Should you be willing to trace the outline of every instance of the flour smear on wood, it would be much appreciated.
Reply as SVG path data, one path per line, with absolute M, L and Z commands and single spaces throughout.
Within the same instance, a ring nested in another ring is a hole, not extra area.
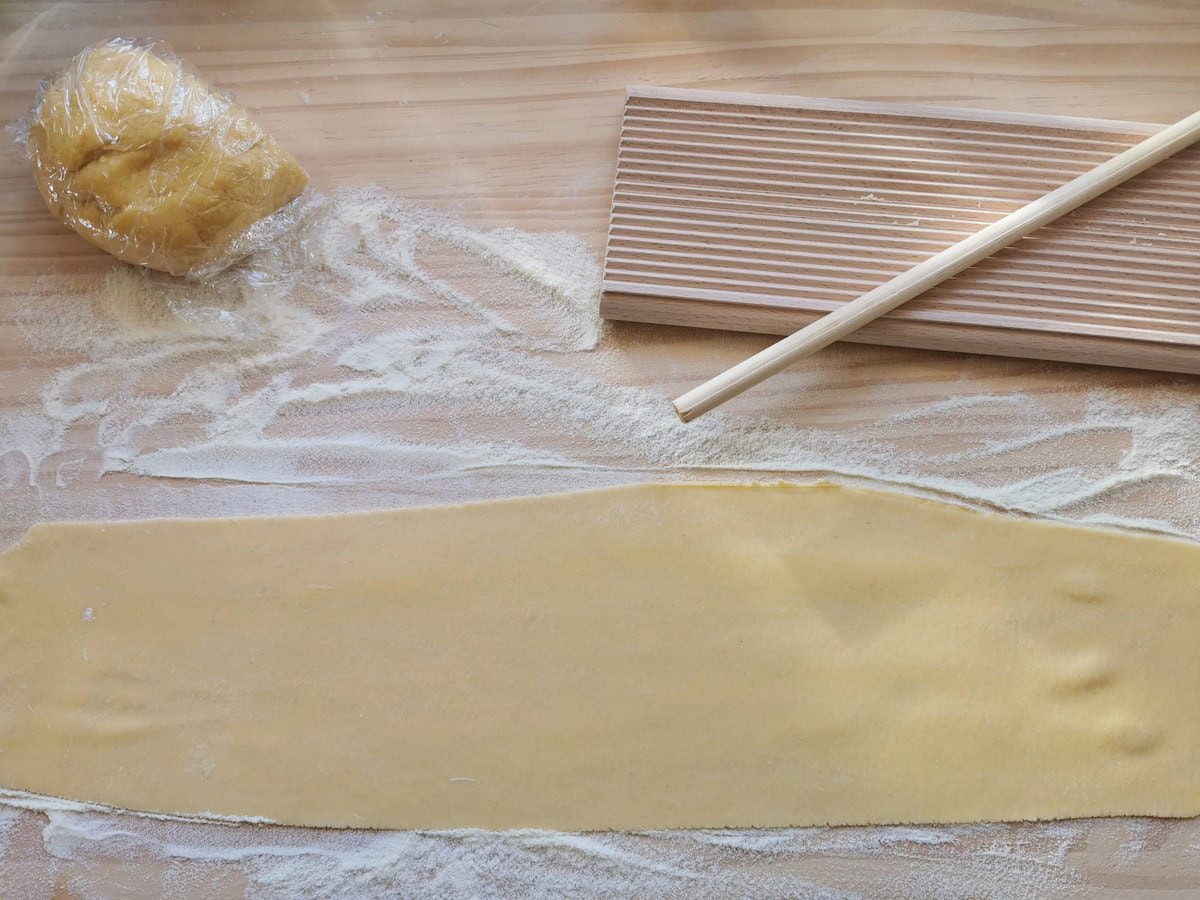
M 601 271 L 586 246 L 570 235 L 478 228 L 373 187 L 337 192 L 320 222 L 213 283 L 194 286 L 121 265 L 90 277 L 46 276 L 7 313 L 29 346 L 30 366 L 1 377 L 12 411 L 0 423 L 0 498 L 8 511 L 6 545 L 37 520 L 330 512 L 549 492 L 652 480 L 837 479 L 877 484 L 995 510 L 1200 536 L 1200 418 L 1186 382 L 1135 401 L 1115 390 L 979 394 L 966 391 L 862 423 L 802 426 L 715 412 L 686 427 L 677 421 L 667 397 L 690 383 L 650 383 L 638 366 L 654 350 L 607 334 L 597 312 Z M 1101 835 L 1141 833 L 1130 820 L 1040 825 L 575 835 L 540 832 L 320 832 L 261 826 L 155 821 L 95 808 L 11 795 L 0 813 L 0 875 L 9 885 L 65 873 L 82 896 L 105 896 L 100 875 L 116 859 L 156 860 L 166 895 L 197 880 L 238 878 L 252 896 L 370 896 L 591 895 L 1064 896 L 1081 883 L 1068 852 Z M 44 867 L 27 867 L 3 846 L 20 844 L 37 813 Z M 845 855 L 913 862 L 905 873 L 839 865 Z M 693 340 L 719 342 L 719 335 L 696 331 Z M 802 385 L 803 371 L 780 376 Z
M 288 245 L 263 254 L 215 284 L 194 287 L 121 265 L 72 289 L 67 278 L 48 277 L 17 307 L 14 317 L 46 375 L 39 381 L 19 372 L 9 393 L 26 401 L 0 425 L 0 475 L 24 526 L 41 519 L 315 512 L 553 491 L 654 479 L 837 477 L 879 483 L 984 506 L 1044 516 L 1146 527 L 1195 536 L 1200 532 L 1200 422 L 1187 387 L 1166 388 L 1148 402 L 1130 403 L 1114 391 L 1096 390 L 1068 398 L 1012 394 L 955 396 L 854 426 L 808 427 L 755 420 L 719 411 L 685 427 L 667 402 L 673 386 L 639 382 L 636 359 L 620 340 L 607 339 L 597 314 L 600 268 L 584 246 L 571 235 L 480 229 L 372 187 L 335 194 L 324 220 Z M 1177 503 L 1138 502 L 1139 490 L 1169 484 Z M 960 446 L 961 435 L 981 432 L 990 437 Z M 695 341 L 716 340 L 711 333 L 696 331 Z

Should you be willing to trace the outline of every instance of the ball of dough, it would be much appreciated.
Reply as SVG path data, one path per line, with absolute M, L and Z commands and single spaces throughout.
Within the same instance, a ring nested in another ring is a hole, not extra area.
M 221 267 L 246 229 L 300 195 L 308 178 L 298 163 L 252 120 L 248 112 L 188 70 L 163 45 L 117 39 L 86 48 L 46 87 L 31 121 L 28 146 L 37 185 L 52 213 L 91 242 L 124 261 L 179 275 Z

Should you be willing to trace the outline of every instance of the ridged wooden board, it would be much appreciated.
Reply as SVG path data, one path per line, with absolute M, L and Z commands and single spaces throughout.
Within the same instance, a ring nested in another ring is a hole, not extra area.
M 630 87 L 622 127 L 604 274 L 602 313 L 606 318 L 778 334 L 789 333 L 1116 154 L 1162 127 L 1148 124 L 922 106 Z M 863 342 L 1200 373 L 1200 149 L 1190 148 L 865 327 L 849 339 Z

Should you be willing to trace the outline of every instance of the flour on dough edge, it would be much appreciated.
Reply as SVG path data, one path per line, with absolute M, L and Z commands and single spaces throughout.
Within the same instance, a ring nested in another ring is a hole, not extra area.
M 781 827 L 727 826 L 669 829 L 604 829 L 569 831 L 533 828 L 491 829 L 476 828 L 410 829 L 297 825 L 277 822 L 265 817 L 227 815 L 209 812 L 194 814 L 173 814 L 124 808 L 0 787 L 0 807 L 50 816 L 63 813 L 89 813 L 196 825 L 274 827 L 320 833 L 352 832 L 381 834 L 400 833 L 465 838 L 477 835 L 494 835 L 554 839 L 572 835 L 644 835 L 649 837 L 686 835 L 701 836 L 709 835 L 718 840 L 724 835 L 776 835 L 795 832 L 858 832 L 875 829 L 894 829 L 898 831 L 897 840 L 907 840 L 905 829 L 934 829 L 935 838 L 916 841 L 920 843 L 950 843 L 956 839 L 952 834 L 957 830 L 1000 825 L 1032 826 L 1128 819 L 1147 819 L 1159 821 L 1181 820 L 1196 817 L 1116 813 L 1108 815 L 1053 819 L 1022 819 L 999 822 L 986 821 L 943 822 L 893 821 L 854 825 L 836 824 L 820 824 Z
M 209 812 L 192 815 L 164 813 L 121 808 L 88 801 L 78 801 L 50 795 L 32 793 L 18 789 L 0 787 L 0 806 L 46 814 L 53 812 L 89 812 L 120 815 L 128 815 L 157 820 L 230 825 L 276 825 L 274 821 L 264 817 L 244 816 L 232 816 Z
M 834 490 L 881 495 L 891 499 L 904 498 L 975 514 L 1071 531 L 1083 530 L 1134 537 L 1163 539 L 1194 546 L 1200 542 L 1183 532 L 1142 525 L 1118 518 L 1076 519 L 1041 513 L 1027 513 L 979 498 L 917 483 L 879 480 L 871 477 L 829 471 L 811 474 L 825 476 L 814 481 L 778 480 L 713 482 L 701 481 L 647 481 L 538 494 L 481 499 L 449 503 L 432 503 L 401 507 L 322 513 L 201 517 L 167 516 L 132 519 L 93 520 L 70 520 L 34 523 L 16 543 L 0 553 L 0 561 L 43 531 L 87 525 L 94 527 L 124 527 L 157 523 L 190 522 L 262 521 L 285 518 L 294 521 L 352 519 L 420 510 L 457 510 L 481 507 L 491 507 L 531 500 L 556 500 L 568 497 L 634 491 L 645 488 L 706 490 L 710 491 L 782 488 L 797 490 Z M 689 466 L 688 468 L 721 470 L 726 467 Z

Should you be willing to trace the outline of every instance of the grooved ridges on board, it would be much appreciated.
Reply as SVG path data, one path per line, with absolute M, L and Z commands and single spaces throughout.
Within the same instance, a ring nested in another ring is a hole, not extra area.
M 622 127 L 605 270 L 602 314 L 610 318 L 773 333 L 789 333 L 1138 142 L 1160 126 L 876 103 L 775 98 L 650 88 L 630 90 Z M 1200 373 L 1200 154 L 1193 147 L 1002 251 L 856 333 L 853 340 Z

